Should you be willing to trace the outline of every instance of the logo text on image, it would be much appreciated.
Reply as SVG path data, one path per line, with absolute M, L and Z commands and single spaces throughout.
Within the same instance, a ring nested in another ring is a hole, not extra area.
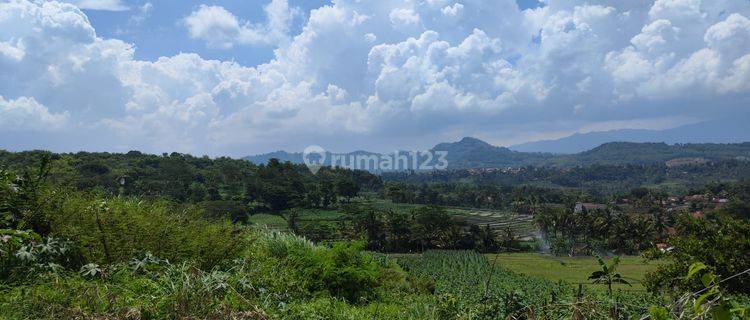
M 351 154 L 336 154 L 328 152 L 320 146 L 313 145 L 306 148 L 303 153 L 303 160 L 313 174 L 316 174 L 322 166 L 328 165 L 334 168 L 344 168 L 357 170 L 376 171 L 380 172 L 387 171 L 412 170 L 444 170 L 448 168 L 447 151 L 418 151 L 404 152 L 400 151 L 388 154 L 363 153 Z

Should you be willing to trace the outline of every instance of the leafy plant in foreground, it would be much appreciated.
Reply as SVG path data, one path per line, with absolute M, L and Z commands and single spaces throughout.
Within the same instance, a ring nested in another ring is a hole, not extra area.
M 713 273 L 708 266 L 700 262 L 691 264 L 685 277 L 686 281 L 699 281 L 703 288 L 695 292 L 690 292 L 683 295 L 670 307 L 649 307 L 649 315 L 651 319 L 658 320 L 683 319 L 702 319 L 725 320 L 740 319 L 745 320 L 750 319 L 750 307 L 747 301 L 741 301 L 738 296 L 732 296 L 727 294 L 720 284 L 732 278 L 746 275 L 750 269 L 723 279 Z
M 588 279 L 593 280 L 592 283 L 597 284 L 606 284 L 608 289 L 608 295 L 612 296 L 612 284 L 618 283 L 623 284 L 631 285 L 628 281 L 623 278 L 621 274 L 617 272 L 617 268 L 620 262 L 619 256 L 615 256 L 608 265 L 600 256 L 597 256 L 597 260 L 601 270 L 596 271 L 591 274 Z

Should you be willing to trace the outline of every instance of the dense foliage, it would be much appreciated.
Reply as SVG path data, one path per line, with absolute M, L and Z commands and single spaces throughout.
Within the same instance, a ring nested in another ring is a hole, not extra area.
M 474 227 L 465 232 L 465 225 L 451 218 L 444 209 L 436 206 L 419 207 L 406 212 L 387 210 L 380 210 L 366 204 L 364 205 L 349 205 L 344 208 L 350 238 L 355 239 L 362 238 L 366 243 L 366 249 L 384 252 L 420 252 L 430 249 L 472 249 L 484 252 L 496 251 L 500 248 L 494 235 L 485 228 Z
M 381 184 L 379 177 L 363 171 L 325 168 L 315 176 L 305 166 L 271 160 L 268 164 L 256 165 L 246 161 L 227 158 L 194 157 L 189 155 L 176 153 L 157 155 L 151 155 L 133 151 L 124 154 L 110 153 L 95 153 L 55 154 L 39 151 L 13 153 L 0 150 L 0 167 L 24 173 L 30 168 L 39 167 L 39 159 L 46 159 L 44 176 L 55 185 L 82 191 L 99 190 L 109 195 L 137 196 L 142 198 L 161 199 L 182 203 L 198 203 L 209 209 L 219 207 L 223 210 L 227 209 L 241 215 L 263 210 L 277 212 L 297 206 L 316 207 L 328 207 L 334 205 L 339 197 L 350 198 L 363 190 L 377 190 Z M 34 172 L 24 183 L 35 183 Z M 208 210 L 209 215 L 216 214 L 216 210 Z M 235 215 L 234 220 L 244 219 Z
M 647 278 L 646 285 L 651 291 L 671 293 L 687 290 L 696 291 L 702 287 L 700 281 L 693 279 L 686 279 L 680 276 L 686 274 L 691 264 L 699 262 L 710 266 L 711 271 L 721 278 L 726 278 L 744 271 L 750 267 L 750 220 L 734 218 L 722 212 L 715 212 L 701 218 L 696 218 L 689 215 L 681 215 L 677 221 L 676 234 L 667 240 L 671 247 L 665 252 L 654 251 L 649 253 L 651 257 L 665 260 L 669 263 L 660 265 L 656 271 Z M 750 276 L 735 277 L 722 285 L 728 292 L 750 294 Z

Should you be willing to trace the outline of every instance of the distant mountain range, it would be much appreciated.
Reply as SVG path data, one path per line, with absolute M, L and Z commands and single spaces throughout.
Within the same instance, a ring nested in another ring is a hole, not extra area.
M 560 139 L 536 141 L 512 146 L 508 149 L 523 152 L 546 152 L 560 154 L 573 154 L 593 149 L 598 146 L 610 142 L 664 142 L 669 144 L 682 143 L 736 143 L 750 141 L 750 132 L 748 128 L 747 119 L 738 117 L 726 119 L 715 120 L 686 125 L 666 130 L 625 129 L 600 132 L 578 133 Z
M 525 152 L 515 151 L 508 148 L 495 146 L 475 138 L 465 137 L 459 141 L 450 143 L 440 143 L 429 151 L 446 151 L 449 169 L 488 168 L 521 167 L 529 165 L 567 167 L 598 164 L 605 165 L 636 164 L 667 163 L 667 161 L 693 158 L 702 161 L 709 161 L 733 159 L 750 160 L 750 142 L 729 144 L 707 143 L 683 144 L 616 142 L 604 143 L 590 150 L 572 154 L 555 154 L 547 152 Z M 272 158 L 295 163 L 302 163 L 302 153 L 290 153 L 283 151 L 278 151 L 271 153 L 247 157 L 243 159 L 259 164 L 265 163 Z M 362 151 L 337 155 L 352 158 L 357 155 L 373 157 L 390 156 L 388 155 Z M 326 153 L 324 165 L 330 165 L 334 154 Z M 419 163 L 427 161 L 424 157 L 419 157 Z M 435 163 L 437 159 L 432 159 L 431 165 Z M 405 150 L 402 154 L 408 154 Z

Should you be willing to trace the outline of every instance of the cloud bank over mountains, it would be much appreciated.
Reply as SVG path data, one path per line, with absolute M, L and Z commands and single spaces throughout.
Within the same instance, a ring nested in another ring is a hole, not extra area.
M 229 61 L 208 60 L 190 52 L 147 61 L 134 58 L 135 45 L 120 40 L 100 37 L 83 11 L 73 3 L 14 0 L 0 4 L 0 144 L 9 149 L 47 148 L 60 151 L 84 149 L 122 151 L 137 149 L 149 152 L 173 151 L 217 155 L 241 155 L 282 149 L 301 150 L 310 143 L 341 150 L 424 147 L 460 136 L 477 136 L 499 145 L 560 136 L 590 126 L 606 129 L 611 124 L 659 122 L 674 126 L 719 116 L 750 117 L 750 1 L 715 0 L 599 1 L 551 1 L 538 8 L 520 10 L 513 0 L 339 1 L 305 13 L 281 0 L 265 4 L 266 22 L 249 22 L 219 6 L 199 6 L 177 23 L 192 37 L 215 49 L 271 44 L 276 47 L 272 61 L 252 67 Z M 293 19 L 306 19 L 300 34 L 289 34 Z M 110 10 L 139 7 L 108 0 Z M 91 9 L 98 1 L 77 1 L 77 5 Z

